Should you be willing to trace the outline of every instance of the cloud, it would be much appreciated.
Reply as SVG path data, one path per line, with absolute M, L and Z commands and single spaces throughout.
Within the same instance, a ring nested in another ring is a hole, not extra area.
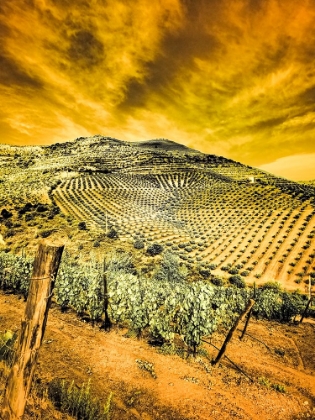
M 26 70 L 16 61 L 12 58 L 4 55 L 0 53 L 0 85 L 8 86 L 9 85 L 15 85 L 28 88 L 39 89 L 43 87 L 43 84 L 40 79 L 35 76 L 31 74 Z
M 103 61 L 104 51 L 104 46 L 101 41 L 96 38 L 94 34 L 86 30 L 79 30 L 70 36 L 70 45 L 67 50 L 68 56 L 69 61 L 76 63 L 76 66 L 90 68 L 95 66 L 99 64 Z
M 279 159 L 275 161 L 265 165 L 260 166 L 260 169 L 264 170 L 268 172 L 291 180 L 300 181 L 312 179 L 312 176 L 314 176 L 314 171 L 315 153 L 311 154 L 304 154 L 291 156 Z
M 170 138 L 208 153 L 216 153 L 252 165 L 263 165 L 296 155 L 314 153 L 315 73 L 313 62 L 315 43 L 315 2 L 308 0 L 280 2 L 276 0 L 161 0 L 157 1 L 137 0 L 130 2 L 123 0 L 2 0 L 0 6 L 0 98 L 2 106 L 0 112 L 0 136 L 8 143 L 46 143 L 71 140 L 75 136 L 99 133 L 129 140 L 142 140 L 159 137 Z

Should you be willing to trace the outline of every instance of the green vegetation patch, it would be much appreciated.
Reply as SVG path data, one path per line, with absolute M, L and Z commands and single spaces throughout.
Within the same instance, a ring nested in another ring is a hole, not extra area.
M 110 416 L 110 410 L 112 395 L 112 393 L 110 393 L 105 404 L 101 404 L 97 399 L 92 397 L 90 390 L 90 381 L 87 383 L 83 383 L 80 387 L 75 384 L 74 381 L 70 382 L 59 379 L 54 379 L 49 383 L 48 392 L 48 396 L 58 410 L 62 412 L 66 413 L 79 420 L 109 420 Z

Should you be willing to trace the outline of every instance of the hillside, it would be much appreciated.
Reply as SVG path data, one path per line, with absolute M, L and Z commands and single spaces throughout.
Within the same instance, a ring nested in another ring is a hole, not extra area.
M 87 256 L 91 251 L 103 252 L 115 247 L 123 247 L 144 256 L 147 248 L 155 243 L 177 255 L 192 272 L 224 281 L 232 275 L 239 275 L 248 283 L 278 280 L 286 288 L 304 290 L 309 277 L 315 278 L 314 260 L 315 256 L 315 187 L 311 184 L 296 183 L 219 156 L 205 154 L 165 139 L 130 143 L 107 137 L 96 136 L 44 147 L 22 147 L 0 146 L 0 177 L 1 245 L 4 250 L 17 252 L 26 247 L 31 253 L 40 237 L 56 236 L 65 238 L 68 250 Z

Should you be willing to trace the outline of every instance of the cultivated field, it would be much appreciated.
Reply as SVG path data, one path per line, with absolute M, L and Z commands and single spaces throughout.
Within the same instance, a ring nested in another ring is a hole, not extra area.
M 206 155 L 169 141 L 162 140 L 140 143 L 129 143 L 99 136 L 91 138 L 79 138 L 75 142 L 45 147 L 30 147 L 24 148 L 1 146 L 1 188 L 2 207 L 13 213 L 20 211 L 23 204 L 30 203 L 34 206 L 41 202 L 60 209 L 62 215 L 71 218 L 72 224 L 83 222 L 92 234 L 90 243 L 96 235 L 111 233 L 119 242 L 145 249 L 155 243 L 179 256 L 189 269 L 210 271 L 212 276 L 227 278 L 232 275 L 239 275 L 248 283 L 275 280 L 281 282 L 285 288 L 303 290 L 310 277 L 314 278 L 315 238 L 315 197 L 312 183 L 307 184 L 295 183 L 218 156 Z M 47 224 L 53 232 L 65 230 L 66 225 L 57 218 Z M 39 225 L 27 219 L 27 213 L 18 218 L 34 227 Z M 9 233 L 5 230 L 13 228 L 2 223 L 2 233 L 4 237 Z M 18 223 L 17 229 L 22 234 L 24 223 Z

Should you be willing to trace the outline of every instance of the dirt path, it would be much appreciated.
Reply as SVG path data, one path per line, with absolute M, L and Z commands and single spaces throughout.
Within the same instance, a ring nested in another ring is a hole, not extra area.
M 309 412 L 311 416 L 315 416 L 315 391 L 314 324 L 306 323 L 300 326 L 291 326 L 255 321 L 249 325 L 249 333 L 265 343 L 265 345 L 247 336 L 243 342 L 234 337 L 226 354 L 255 380 L 253 384 L 225 359 L 219 367 L 212 367 L 208 359 L 200 356 L 186 360 L 176 355 L 163 355 L 145 341 L 126 337 L 126 329 L 115 328 L 112 332 L 106 333 L 80 320 L 73 313 L 61 313 L 56 305 L 50 310 L 46 332 L 38 363 L 37 375 L 43 385 L 55 378 L 74 380 L 78 384 L 91 380 L 92 388 L 97 396 L 105 401 L 110 391 L 114 393 L 111 419 L 178 420 L 205 420 L 209 419 L 222 420 L 234 418 L 248 420 L 280 420 L 297 419 L 298 413 Z M 0 294 L 0 331 L 7 329 L 18 330 L 25 303 L 16 296 Z M 150 372 L 140 369 L 136 360 L 148 361 L 153 364 L 157 379 L 153 378 Z M 216 355 L 216 351 L 211 345 L 205 345 L 202 353 L 211 359 Z M 34 415 L 35 407 L 28 407 L 29 416 L 25 416 L 26 420 L 30 418 L 49 418 L 43 410 L 41 417 Z M 224 337 L 219 334 L 212 338 L 212 344 L 220 346 Z M 275 384 L 282 385 L 287 389 L 285 393 L 274 391 Z

